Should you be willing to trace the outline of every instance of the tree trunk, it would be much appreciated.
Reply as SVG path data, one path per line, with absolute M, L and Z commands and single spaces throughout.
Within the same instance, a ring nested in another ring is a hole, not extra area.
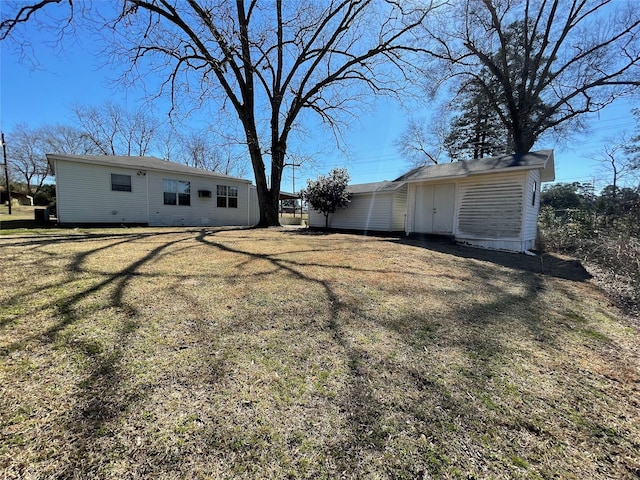
M 254 120 L 251 112 L 245 113 L 244 111 L 240 118 L 244 125 L 248 148 L 255 177 L 260 215 L 259 221 L 256 227 L 262 228 L 280 225 L 278 208 L 279 202 L 280 176 L 276 171 L 272 160 L 271 188 L 268 188 L 264 162 L 260 148 Z

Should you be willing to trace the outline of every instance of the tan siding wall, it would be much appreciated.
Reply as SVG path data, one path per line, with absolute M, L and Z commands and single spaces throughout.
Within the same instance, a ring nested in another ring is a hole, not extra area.
M 137 170 L 118 167 L 109 167 L 57 160 L 55 173 L 58 195 L 57 204 L 59 223 L 147 223 L 146 196 L 146 177 L 137 175 Z M 111 173 L 131 176 L 132 192 L 111 191 Z
M 509 175 L 475 176 L 467 179 L 461 180 L 459 184 L 459 201 L 456 237 L 519 239 L 522 232 L 523 204 L 526 173 Z

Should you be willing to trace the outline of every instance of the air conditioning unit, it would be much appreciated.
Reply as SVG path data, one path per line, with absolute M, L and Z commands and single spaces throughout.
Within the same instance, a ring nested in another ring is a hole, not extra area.
M 211 191 L 209 190 L 198 190 L 198 197 L 205 198 L 211 198 Z

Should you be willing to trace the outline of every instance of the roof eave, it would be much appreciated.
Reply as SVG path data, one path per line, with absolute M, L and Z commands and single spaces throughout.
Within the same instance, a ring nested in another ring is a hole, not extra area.
M 552 150 L 549 156 L 545 162 L 543 167 L 540 171 L 541 181 L 546 182 L 551 182 L 555 181 L 555 165 L 554 154 Z
M 145 170 L 150 170 L 158 172 L 170 172 L 185 175 L 191 175 L 209 178 L 216 177 L 222 179 L 226 179 L 252 184 L 251 180 L 234 177 L 214 172 L 210 172 L 202 170 L 202 173 L 198 172 L 181 172 L 171 168 L 169 164 L 166 168 L 160 168 L 155 166 L 141 165 L 142 164 L 122 165 L 117 163 L 95 159 L 90 160 L 81 158 L 83 156 L 70 156 L 62 154 L 45 154 L 50 166 L 51 164 L 51 159 L 56 160 L 68 161 L 93 165 L 109 166 L 123 168 L 129 168 Z M 159 161 L 163 160 L 156 157 L 146 157 L 149 158 L 153 158 Z M 137 157 L 128 157 L 134 159 Z

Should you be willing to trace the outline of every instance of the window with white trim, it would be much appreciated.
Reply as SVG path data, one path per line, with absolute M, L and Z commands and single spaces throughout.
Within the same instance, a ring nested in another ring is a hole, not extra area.
M 163 179 L 163 189 L 164 205 L 173 205 L 190 206 L 190 182 L 186 181 L 180 181 L 172 179 Z
M 131 176 L 129 175 L 115 174 L 111 174 L 111 191 L 117 191 L 130 192 L 132 191 L 131 182 Z
M 221 185 L 217 185 L 216 191 L 217 195 L 217 208 L 238 208 L 238 187 L 233 186 Z

